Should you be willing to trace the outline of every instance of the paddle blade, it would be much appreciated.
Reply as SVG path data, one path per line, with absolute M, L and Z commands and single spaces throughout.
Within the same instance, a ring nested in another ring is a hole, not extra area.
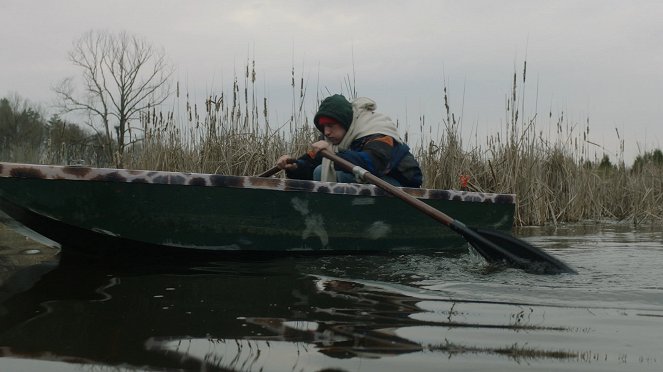
M 476 249 L 490 262 L 495 262 L 506 261 L 507 263 L 529 272 L 545 274 L 570 273 L 576 273 L 576 271 L 560 260 L 540 249 L 522 240 L 505 233 L 498 231 L 479 228 L 472 228 L 473 231 L 496 246 L 500 248 L 499 250 L 493 249 L 477 239 L 468 239 L 469 243 Z

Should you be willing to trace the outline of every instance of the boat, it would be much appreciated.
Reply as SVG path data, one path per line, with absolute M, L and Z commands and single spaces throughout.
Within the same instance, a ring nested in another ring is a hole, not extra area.
M 27 164 L 0 162 L 0 209 L 23 226 L 60 244 L 62 250 L 90 253 L 111 250 L 139 253 L 143 250 L 193 252 L 416 252 L 467 249 L 467 242 L 454 232 L 376 186 L 358 183 L 333 183 L 272 177 L 242 176 L 163 171 Z M 505 231 L 512 229 L 516 195 L 465 191 L 416 188 L 402 188 L 406 193 L 467 224 Z

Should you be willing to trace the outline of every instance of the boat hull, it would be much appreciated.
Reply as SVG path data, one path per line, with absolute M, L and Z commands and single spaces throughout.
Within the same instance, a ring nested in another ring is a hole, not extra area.
M 134 244 L 162 248 L 220 251 L 290 252 L 297 251 L 343 252 L 348 251 L 402 251 L 459 249 L 464 246 L 463 240 L 446 227 L 372 185 L 328 183 L 267 178 L 227 176 L 169 172 L 134 171 L 96 168 L 45 166 L 0 163 L 0 208 L 19 222 L 67 248 L 93 251 L 102 248 L 133 249 Z M 444 190 L 405 189 L 443 212 L 467 224 L 509 231 L 513 225 L 514 195 L 484 194 Z

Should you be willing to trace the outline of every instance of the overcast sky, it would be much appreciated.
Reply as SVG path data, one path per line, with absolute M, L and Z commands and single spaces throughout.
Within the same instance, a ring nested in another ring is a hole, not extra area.
M 442 123 L 444 84 L 449 88 L 452 111 L 461 116 L 466 146 L 505 129 L 505 98 L 510 92 L 514 70 L 521 76 L 523 62 L 527 60 L 526 107 L 525 118 L 536 114 L 538 131 L 551 132 L 562 111 L 567 122 L 577 125 L 576 133 L 584 130 L 589 118 L 590 140 L 603 146 L 612 159 L 619 151 L 617 131 L 624 141 L 627 163 L 640 151 L 663 147 L 663 1 L 530 1 L 377 1 L 318 1 L 314 0 L 280 1 L 56 0 L 0 0 L 0 96 L 17 95 L 47 107 L 55 98 L 51 88 L 64 78 L 78 74 L 66 57 L 74 41 L 88 30 L 127 31 L 163 48 L 177 69 L 176 78 L 201 104 L 205 95 L 228 91 L 236 70 L 242 69 L 247 59 L 255 59 L 260 87 L 258 94 L 273 102 L 270 112 L 274 121 L 285 121 L 290 113 L 290 75 L 292 67 L 306 79 L 309 97 L 343 91 L 344 80 L 354 72 L 358 94 L 376 99 L 379 109 L 415 132 L 422 114 L 430 126 Z M 314 103 L 307 108 L 312 118 L 315 110 Z

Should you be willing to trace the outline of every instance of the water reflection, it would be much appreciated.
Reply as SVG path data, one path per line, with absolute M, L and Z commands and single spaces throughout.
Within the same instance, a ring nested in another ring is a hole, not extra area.
M 110 266 L 65 257 L 19 265 L 16 260 L 0 290 L 0 352 L 5 357 L 52 361 L 41 370 L 54 369 L 53 361 L 81 364 L 102 370 L 108 368 L 224 371 L 228 370 L 255 371 L 381 370 L 387 371 L 456 369 L 527 370 L 661 370 L 663 297 L 652 278 L 636 279 L 637 273 L 619 275 L 618 256 L 632 268 L 649 268 L 649 261 L 663 253 L 663 248 L 648 240 L 641 245 L 609 239 L 607 235 L 587 232 L 589 240 L 576 235 L 574 243 L 565 245 L 559 240 L 570 240 L 570 235 L 532 234 L 528 238 L 581 268 L 578 275 L 538 276 L 515 270 L 491 271 L 469 255 L 350 256 L 241 258 L 213 262 L 154 260 Z

